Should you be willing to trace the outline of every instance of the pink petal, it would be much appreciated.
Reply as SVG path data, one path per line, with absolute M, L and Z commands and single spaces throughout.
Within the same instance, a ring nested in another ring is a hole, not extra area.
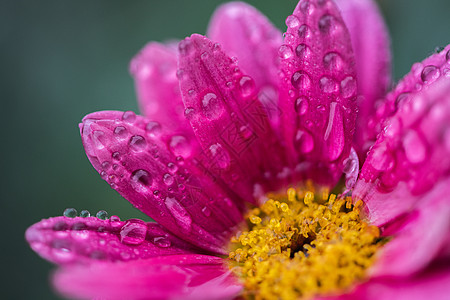
M 360 177 L 353 194 L 355 199 L 361 199 L 365 202 L 369 219 L 376 225 L 382 225 L 413 208 L 435 184 L 448 177 L 450 166 L 450 81 L 448 77 L 441 79 L 430 85 L 424 86 L 422 90 L 403 102 L 395 115 L 386 122 L 385 130 L 380 134 L 361 171 Z
M 238 65 L 243 71 L 254 79 L 256 87 L 259 91 L 258 98 L 264 106 L 274 128 L 278 127 L 280 111 L 278 107 L 278 70 L 279 62 L 278 51 L 282 41 L 282 36 L 278 29 L 260 12 L 250 5 L 242 2 L 230 2 L 219 7 L 214 14 L 209 24 L 207 36 L 212 40 L 220 43 L 227 54 L 238 58 Z
M 279 181 L 285 179 L 277 177 L 285 165 L 282 148 L 271 128 L 265 111 L 256 97 L 257 91 L 252 78 L 243 74 L 233 61 L 218 46 L 203 36 L 194 35 L 179 43 L 180 51 L 179 72 L 183 74 L 180 78 L 180 85 L 186 109 L 186 114 L 203 149 L 204 157 L 199 159 L 199 163 L 203 165 L 205 169 L 224 182 L 247 201 L 254 201 L 255 184 L 262 184 L 266 190 L 275 190 Z
M 371 143 L 376 140 L 377 136 L 385 126 L 385 122 L 396 113 L 402 102 L 408 102 L 411 97 L 435 82 L 440 78 L 450 76 L 450 66 L 448 62 L 450 58 L 450 44 L 441 51 L 432 55 L 421 62 L 413 65 L 410 72 L 398 83 L 394 90 L 390 92 L 382 102 L 378 103 L 376 113 L 371 116 L 367 123 L 367 130 L 365 134 L 365 140 Z
M 283 47 L 290 50 L 291 55 L 286 55 L 282 61 L 281 98 L 281 123 L 285 140 L 289 153 L 295 164 L 302 163 L 299 167 L 305 174 L 307 178 L 311 178 L 317 184 L 332 186 L 341 176 L 343 167 L 342 163 L 348 156 L 350 151 L 356 115 L 356 73 L 350 37 L 338 9 L 332 1 L 319 1 L 300 1 L 292 15 L 286 19 L 287 29 Z
M 371 271 L 372 276 L 408 276 L 423 269 L 436 258 L 448 243 L 447 237 L 450 235 L 450 201 L 448 201 L 448 195 L 450 191 L 450 179 L 441 182 L 425 195 L 416 209 L 407 215 L 406 220 L 401 220 L 401 227 L 393 222 L 394 228 L 387 227 L 385 234 L 394 238 L 382 248 L 381 252 L 376 264 Z
M 320 299 L 351 300 L 375 300 L 384 299 L 407 300 L 444 300 L 448 299 L 448 295 L 450 282 L 450 272 L 447 266 L 439 269 L 427 271 L 414 278 L 393 278 L 389 277 L 387 278 L 373 279 L 368 282 L 358 286 L 355 290 L 348 294 L 337 297 L 322 298 Z
M 173 135 L 162 127 L 155 130 L 152 122 L 131 112 L 117 112 L 111 111 L 94 113 L 86 116 L 80 126 L 83 143 L 88 157 L 95 168 L 109 184 L 136 207 L 151 217 L 177 236 L 205 249 L 219 253 L 225 253 L 222 247 L 228 240 L 230 234 L 235 230 L 235 226 L 242 220 L 243 205 L 233 193 L 220 188 L 213 179 L 192 164 L 199 151 L 187 136 Z
M 136 261 L 113 263 L 99 263 L 88 266 L 73 266 L 63 268 L 57 271 L 54 277 L 54 283 L 57 289 L 66 296 L 84 299 L 91 299 L 97 297 L 105 298 L 111 300 L 127 299 L 131 300 L 152 299 L 232 299 L 238 295 L 243 288 L 224 265 L 224 261 L 217 257 L 197 255 L 176 255 Z
M 356 123 L 356 128 L 354 140 L 354 146 L 361 159 L 365 159 L 366 153 L 370 145 L 367 141 L 367 119 L 374 113 L 376 100 L 383 98 L 391 82 L 390 67 L 390 63 L 391 59 L 389 35 L 383 19 L 375 2 L 371 0 L 338 0 L 336 2 L 341 11 L 342 16 L 350 33 L 353 49 L 355 54 L 358 83 L 358 95 L 363 96 L 358 98 L 358 115 Z
M 93 217 L 83 218 L 79 217 L 71 218 L 61 216 L 40 221 L 26 230 L 26 238 L 32 249 L 45 259 L 58 264 L 83 263 L 89 263 L 97 261 L 124 261 L 168 255 L 192 253 L 199 252 L 198 248 L 176 237 L 156 223 L 146 223 L 137 219 L 133 219 L 121 222 L 117 217 L 113 217 L 109 220 L 103 220 Z
M 139 105 L 143 114 L 152 121 L 163 125 L 171 131 L 183 134 L 193 135 L 192 130 L 188 122 L 184 116 L 184 108 L 181 97 L 178 81 L 176 74 L 177 68 L 177 57 L 176 50 L 172 47 L 166 46 L 155 42 L 151 42 L 142 49 L 133 59 L 130 64 L 130 72 L 134 78 Z

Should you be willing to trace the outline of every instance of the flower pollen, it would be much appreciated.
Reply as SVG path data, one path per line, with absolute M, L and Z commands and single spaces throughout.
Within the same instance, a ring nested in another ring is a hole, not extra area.
M 361 200 L 353 206 L 351 197 L 337 198 L 335 194 L 330 194 L 326 191 L 319 196 L 314 194 L 314 189 L 298 190 L 289 187 L 286 194 L 270 195 L 268 200 L 258 208 L 252 209 L 248 215 L 248 231 L 241 232 L 231 239 L 230 267 L 242 280 L 245 288 L 244 297 L 250 299 L 305 299 L 313 296 L 340 293 L 365 279 L 367 270 L 374 262 L 377 251 L 387 240 L 380 237 L 380 230 L 375 226 L 371 226 L 360 218 Z

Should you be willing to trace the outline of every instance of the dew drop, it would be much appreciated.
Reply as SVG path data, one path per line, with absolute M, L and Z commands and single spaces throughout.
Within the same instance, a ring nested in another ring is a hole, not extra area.
M 433 82 L 437 79 L 438 79 L 440 75 L 440 71 L 438 67 L 431 65 L 429 65 L 424 67 L 421 74 L 421 78 L 424 83 L 429 83 Z
M 309 153 L 313 150 L 314 146 L 314 144 L 313 137 L 307 132 L 303 130 L 299 129 L 296 134 L 294 142 L 295 147 L 302 153 L 305 154 Z
M 424 143 L 416 131 L 410 130 L 405 135 L 403 139 L 403 145 L 405 152 L 406 158 L 412 163 L 420 163 L 424 161 L 426 157 L 426 148 Z
M 104 132 L 100 130 L 96 130 L 92 132 L 94 146 L 98 149 L 102 149 L 104 148 L 106 143 L 107 143 L 106 138 L 106 136 Z
M 292 75 L 291 82 L 293 86 L 297 89 L 301 91 L 309 90 L 311 86 L 311 80 L 308 74 L 307 74 L 303 71 L 297 71 Z
M 175 156 L 179 156 L 186 157 L 190 156 L 192 150 L 186 138 L 180 135 L 176 135 L 171 138 L 169 143 L 169 147 L 171 151 Z
M 300 9 L 304 14 L 311 15 L 314 11 L 315 8 L 313 4 L 312 5 L 309 1 L 305 1 L 301 3 L 300 4 Z
M 106 161 L 104 161 L 101 165 L 103 170 L 107 171 L 108 170 L 109 170 L 111 166 L 110 162 Z
M 54 240 L 52 243 L 52 253 L 55 258 L 60 262 L 67 262 L 72 260 L 74 256 L 74 254 L 71 250 L 71 246 L 69 241 L 65 240 Z
M 192 53 L 193 53 L 194 47 L 190 39 L 186 39 L 181 41 L 180 42 L 178 46 L 179 52 L 182 55 L 188 55 Z
M 331 15 L 325 15 L 320 18 L 318 25 L 320 31 L 325 34 L 329 34 L 336 29 L 336 22 L 335 18 Z
M 168 186 L 173 184 L 174 180 L 173 176 L 167 173 L 167 175 L 166 173 L 163 177 L 163 180 L 166 185 L 168 185 Z
M 287 27 L 290 28 L 294 28 L 299 26 L 300 24 L 300 22 L 298 18 L 294 15 L 291 15 L 287 17 L 285 21 Z
M 339 88 L 337 83 L 334 79 L 330 77 L 325 76 L 321 78 L 319 82 L 320 89 L 325 93 L 333 93 L 337 92 Z
M 157 246 L 163 248 L 167 248 L 171 246 L 171 242 L 165 237 L 154 237 L 153 239 L 153 243 Z
M 299 38 L 301 38 L 305 39 L 310 37 L 310 31 L 309 27 L 305 24 L 304 24 L 300 26 L 298 30 L 298 34 Z
M 402 93 L 397 97 L 395 102 L 397 107 L 399 107 L 403 105 L 403 104 L 408 102 L 410 97 L 409 98 L 409 93 Z
M 73 218 L 77 217 L 77 210 L 73 208 L 66 208 L 63 213 L 64 216 L 66 217 Z
M 116 137 L 116 138 L 121 140 L 126 138 L 128 134 L 126 128 L 122 126 L 118 126 L 114 129 L 114 133 Z
M 121 221 L 119 217 L 115 215 L 114 215 L 110 217 L 110 223 L 112 228 L 119 228 L 122 222 Z
M 136 119 L 136 114 L 132 111 L 126 111 L 122 116 L 122 120 L 128 123 L 134 123 Z
M 61 231 L 69 229 L 69 228 L 68 224 L 63 221 L 62 221 L 55 223 L 53 226 L 53 230 L 57 231 Z
M 146 149 L 147 143 L 145 139 L 145 138 L 139 135 L 135 135 L 130 138 L 129 143 L 130 148 L 135 152 L 141 152 Z
M 279 57 L 283 59 L 287 59 L 293 56 L 293 52 L 292 48 L 288 45 L 283 44 L 283 45 L 280 46 L 278 53 Z
M 195 109 L 191 107 L 187 107 L 184 112 L 184 116 L 189 120 L 191 120 L 193 118 L 195 111 Z
M 305 44 L 299 44 L 296 48 L 295 52 L 298 57 L 304 59 L 308 58 L 311 54 L 311 51 L 309 47 Z
M 369 164 L 375 169 L 379 171 L 384 171 L 389 169 L 393 167 L 394 160 L 391 154 L 389 153 L 388 153 L 386 145 L 384 143 L 380 143 L 380 144 L 374 146 L 372 150 L 371 151 L 371 156 L 367 157 L 370 159 Z
M 184 230 L 186 231 L 190 231 L 191 229 L 192 220 L 185 208 L 180 205 L 180 204 L 175 198 L 167 197 L 165 200 L 165 204 L 167 208 L 173 216 L 178 225 Z
M 108 219 L 108 214 L 105 210 L 101 210 L 97 212 L 96 217 L 99 219 L 104 220 Z
M 342 69 L 344 63 L 343 62 L 342 58 L 338 53 L 334 52 L 329 52 L 324 56 L 323 61 L 324 67 L 329 70 L 335 70 L 337 71 Z
M 87 210 L 82 210 L 80 213 L 80 217 L 87 218 L 85 217 L 90 217 L 90 212 Z
M 147 190 L 148 188 L 152 183 L 152 179 L 147 171 L 143 170 L 144 169 L 140 169 L 135 171 L 134 171 L 131 176 L 130 183 L 133 188 L 134 189 L 139 192 L 143 192 Z
M 115 152 L 113 153 L 112 154 L 112 158 L 116 160 L 120 160 L 120 153 L 119 152 Z
M 253 95 L 255 90 L 255 84 L 252 78 L 248 76 L 243 76 L 239 81 L 239 85 L 240 93 L 243 98 L 247 98 Z
M 341 81 L 341 91 L 342 95 L 344 98 L 348 98 L 352 97 L 356 95 L 357 87 L 356 81 L 353 76 L 348 76 Z
M 132 219 L 127 221 L 125 225 L 120 229 L 120 239 L 123 244 L 132 245 L 138 245 L 142 244 L 145 240 L 147 232 L 147 225 L 143 221 L 136 219 Z
M 175 164 L 171 162 L 167 164 L 167 167 L 170 173 L 174 174 L 178 169 L 178 166 Z
M 304 115 L 307 111 L 309 106 L 307 98 L 302 96 L 302 97 L 297 98 L 295 102 L 295 111 L 300 115 Z
M 217 95 L 213 93 L 208 93 L 203 96 L 202 100 L 202 104 L 204 115 L 209 119 L 215 119 L 219 117 L 222 113 L 224 109 L 221 103 L 220 99 L 218 99 Z
M 209 149 L 211 153 L 214 158 L 214 164 L 218 167 L 222 169 L 227 169 L 230 165 L 230 157 L 227 151 L 223 148 L 221 144 L 217 143 L 210 146 Z
M 150 121 L 146 126 L 146 131 L 152 136 L 159 136 L 161 133 L 161 126 L 158 122 Z

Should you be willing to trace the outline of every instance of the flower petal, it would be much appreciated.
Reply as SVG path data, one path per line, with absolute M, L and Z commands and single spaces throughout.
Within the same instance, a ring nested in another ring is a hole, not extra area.
M 131 112 L 117 112 L 112 111 L 89 114 L 80 126 L 83 143 L 88 157 L 95 168 L 109 184 L 136 207 L 148 215 L 176 235 L 204 249 L 224 254 L 222 246 L 228 242 L 228 238 L 242 218 L 243 204 L 233 200 L 240 199 L 234 194 L 221 188 L 213 179 L 193 165 L 193 161 L 198 151 L 186 136 L 174 135 L 161 127 L 156 130 L 151 122 Z
M 57 289 L 65 295 L 72 298 L 91 299 L 97 297 L 105 298 L 111 300 L 127 299 L 131 300 L 150 299 L 232 299 L 239 294 L 242 288 L 231 273 L 224 265 L 224 261 L 217 257 L 197 255 L 176 255 L 129 262 L 125 263 L 99 263 L 88 266 L 73 266 L 63 268 L 57 271 L 54 277 L 54 283 Z
M 348 157 L 350 151 L 356 115 L 356 95 L 357 91 L 355 66 L 351 44 L 350 37 L 336 5 L 331 1 L 319 1 L 300 1 L 294 11 L 285 21 L 288 26 L 283 45 L 291 54 L 285 56 L 281 63 L 282 68 L 281 99 L 281 121 L 284 139 L 291 157 L 295 164 L 307 162 L 306 169 L 300 165 L 298 169 L 304 169 L 305 176 L 320 185 L 333 186 L 341 176 L 343 166 L 342 162 Z
M 443 50 L 430 56 L 421 62 L 413 65 L 410 72 L 399 82 L 393 91 L 391 91 L 381 103 L 377 103 L 377 109 L 375 114 L 371 115 L 367 122 L 367 130 L 365 136 L 365 140 L 371 145 L 376 139 L 378 134 L 382 131 L 385 126 L 385 122 L 397 112 L 402 102 L 408 102 L 411 97 L 434 83 L 440 78 L 450 76 L 450 67 L 449 63 L 450 59 L 450 45 L 447 45 Z
M 418 203 L 424 199 L 426 193 L 437 183 L 448 178 L 450 167 L 450 82 L 449 78 L 443 78 L 424 88 L 419 92 L 414 93 L 409 100 L 402 102 L 396 114 L 386 122 L 385 130 L 380 134 L 377 141 L 369 153 L 354 191 L 354 199 L 362 199 L 366 205 L 368 217 L 372 223 L 379 226 L 391 221 L 398 216 L 412 209 Z
M 280 111 L 278 107 L 278 69 L 279 63 L 278 50 L 282 40 L 281 32 L 260 12 L 250 5 L 242 2 L 230 2 L 219 7 L 215 12 L 211 19 L 208 29 L 207 36 L 212 40 L 220 43 L 227 54 L 238 58 L 239 67 L 247 74 L 253 78 L 255 82 L 256 88 L 260 91 L 258 97 L 265 108 L 273 127 L 277 128 L 278 126 Z
M 448 197 L 450 190 L 450 180 L 448 179 L 435 186 L 430 192 L 425 195 L 416 209 L 410 213 L 400 223 L 394 221 L 392 225 L 387 227 L 384 233 L 386 235 L 393 235 L 394 238 L 382 248 L 380 256 L 371 271 L 372 276 L 408 276 L 423 269 L 437 257 L 447 244 L 448 240 L 444 238 L 450 235 L 450 201 L 448 201 Z
M 366 142 L 367 118 L 373 114 L 376 100 L 383 98 L 391 82 L 391 70 L 390 65 L 391 59 L 389 35 L 383 19 L 374 0 L 337 0 L 336 2 L 341 11 L 342 16 L 350 33 L 353 49 L 355 55 L 358 83 L 358 95 L 363 97 L 358 97 L 358 114 L 354 139 L 354 146 L 360 158 L 364 160 L 369 146 Z
M 193 35 L 180 43 L 180 49 L 179 72 L 183 74 L 180 78 L 180 85 L 186 109 L 186 114 L 203 149 L 204 158 L 199 158 L 199 163 L 203 165 L 205 169 L 223 181 L 243 198 L 248 201 L 254 201 L 254 185 L 258 183 L 268 190 L 276 190 L 277 176 L 286 164 L 283 155 L 272 155 L 284 152 L 271 128 L 265 111 L 256 97 L 257 91 L 252 78 L 243 74 L 233 61 L 218 46 L 203 36 Z
M 156 223 L 149 223 L 136 219 L 120 221 L 117 217 L 113 217 L 109 220 L 103 220 L 93 217 L 83 218 L 79 217 L 71 218 L 61 216 L 40 221 L 26 230 L 26 238 L 32 249 L 45 259 L 57 264 L 88 263 L 99 261 L 124 261 L 169 255 L 193 253 L 199 253 L 199 249 L 173 235 Z
M 175 49 L 155 42 L 151 42 L 144 47 L 132 60 L 130 64 L 130 71 L 135 81 L 137 96 L 140 108 L 144 116 L 155 122 L 162 124 L 171 131 L 183 134 L 193 135 L 192 130 L 188 122 L 184 116 L 184 108 L 180 92 L 178 81 L 176 74 L 177 68 L 177 54 Z

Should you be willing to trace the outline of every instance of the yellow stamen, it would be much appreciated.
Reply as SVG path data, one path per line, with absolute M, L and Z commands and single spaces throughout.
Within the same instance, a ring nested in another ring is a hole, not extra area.
M 243 281 L 245 289 L 244 297 L 250 299 L 305 299 L 319 295 L 328 295 L 344 291 L 365 278 L 367 268 L 373 264 L 376 252 L 385 242 L 376 226 L 372 226 L 360 219 L 359 212 L 363 202 L 358 201 L 354 206 L 351 198 L 338 198 L 327 191 L 320 191 L 321 197 L 315 197 L 313 189 L 297 190 L 289 188 L 286 195 L 272 195 L 261 207 L 251 210 L 248 216 L 249 230 L 240 233 L 231 240 L 230 267 Z

